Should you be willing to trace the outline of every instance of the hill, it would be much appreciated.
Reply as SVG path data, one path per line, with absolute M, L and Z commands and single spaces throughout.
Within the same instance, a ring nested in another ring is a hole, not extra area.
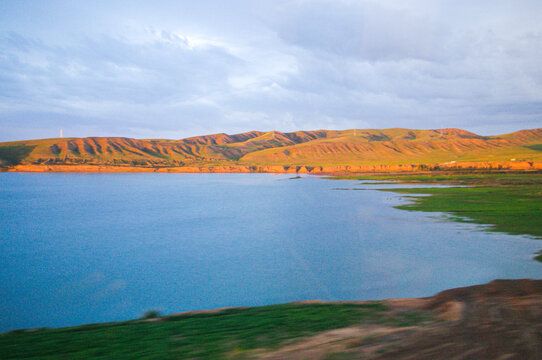
M 381 130 L 374 129 L 333 131 L 327 130 L 288 132 L 265 132 L 253 131 L 234 135 L 218 134 L 194 137 L 177 140 L 155 139 L 136 139 L 117 137 L 65 138 L 32 140 L 0 143 L 0 166 L 10 169 L 28 169 L 44 166 L 54 170 L 54 165 L 95 166 L 125 168 L 185 168 L 196 167 L 205 169 L 228 166 L 233 170 L 243 167 L 260 166 L 280 167 L 387 166 L 391 168 L 399 165 L 492 162 L 542 162 L 542 128 L 522 131 L 496 136 L 482 136 L 460 129 L 418 130 L 393 128 Z M 246 171 L 255 171 L 249 167 Z

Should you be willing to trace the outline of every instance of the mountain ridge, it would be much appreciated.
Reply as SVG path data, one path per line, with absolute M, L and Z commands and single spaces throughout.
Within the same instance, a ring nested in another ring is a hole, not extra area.
M 199 136 L 176 140 L 164 139 L 137 139 L 122 137 L 59 138 L 17 141 L 0 143 L 0 166 L 11 168 L 18 166 L 61 165 L 85 165 L 147 167 L 264 166 L 316 166 L 395 165 L 428 164 L 454 162 L 500 162 L 521 161 L 542 162 L 542 128 L 523 130 L 495 136 L 483 136 L 461 129 L 453 128 L 424 130 L 397 128 L 379 129 L 320 130 L 287 132 L 272 131 L 268 132 L 252 131 L 232 135 L 223 133 Z

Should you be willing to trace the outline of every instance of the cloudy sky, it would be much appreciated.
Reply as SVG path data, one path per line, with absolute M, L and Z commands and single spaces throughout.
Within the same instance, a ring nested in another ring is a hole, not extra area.
M 281 1 L 187 1 L 42 1 L 0 0 L 0 141 L 57 137 L 61 127 L 65 136 L 123 136 L 141 138 L 176 138 L 220 132 L 235 133 L 253 130 L 298 130 L 401 127 L 410 128 L 460 127 L 485 135 L 542 127 L 542 1 L 383 0 Z

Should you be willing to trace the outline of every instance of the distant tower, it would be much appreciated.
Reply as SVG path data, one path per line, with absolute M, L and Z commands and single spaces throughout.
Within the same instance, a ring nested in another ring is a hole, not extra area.
M 63 130 L 61 127 L 60 132 L 60 138 L 63 138 Z

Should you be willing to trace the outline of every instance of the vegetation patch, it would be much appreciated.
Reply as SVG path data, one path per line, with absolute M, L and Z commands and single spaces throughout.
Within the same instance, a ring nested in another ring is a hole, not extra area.
M 456 171 L 452 172 L 435 172 L 424 174 L 397 174 L 375 175 L 370 174 L 364 175 L 352 175 L 329 177 L 332 180 L 361 180 L 384 181 L 392 181 L 396 183 L 409 184 L 437 184 L 491 186 L 524 185 L 542 185 L 542 172 L 538 171 L 520 172 L 506 172 L 492 171 L 488 172 L 482 171 Z
M 452 219 L 456 221 L 491 225 L 487 230 L 519 235 L 530 235 L 537 238 L 542 238 L 542 178 L 542 172 L 491 173 L 456 173 L 389 175 L 363 175 L 331 178 L 336 179 L 391 181 L 407 184 L 451 184 L 472 185 L 464 187 L 432 188 L 381 189 L 379 190 L 413 195 L 410 202 L 396 207 L 403 210 L 433 212 L 443 212 L 452 214 Z M 542 262 L 542 251 L 535 259 Z M 430 196 L 415 196 L 417 195 L 432 195 Z
M 532 150 L 534 150 L 540 152 L 542 152 L 542 144 L 535 144 L 533 145 L 528 145 L 524 147 L 531 149 Z
M 244 358 L 254 349 L 275 349 L 281 345 L 300 337 L 309 336 L 322 331 L 359 324 L 384 324 L 396 327 L 418 325 L 430 320 L 430 315 L 410 312 L 404 313 L 391 312 L 387 305 L 377 302 L 362 304 L 286 304 L 249 308 L 230 309 L 219 312 L 181 315 L 149 320 L 137 320 L 125 322 L 89 325 L 69 328 L 14 331 L 0 335 L 0 359 L 135 359 L 199 359 Z
M 450 213 L 454 215 L 456 220 L 493 225 L 488 229 L 513 234 L 527 234 L 542 238 L 542 223 L 538 220 L 542 219 L 542 185 L 518 185 L 518 186 L 502 187 L 489 186 L 479 187 L 424 188 L 408 189 L 388 189 L 384 190 L 407 194 L 428 194 L 434 196 L 424 196 L 416 197 L 408 204 L 397 206 L 398 209 Z
M 18 145 L 13 146 L 0 146 L 0 159 L 4 164 L 8 166 L 12 166 L 20 164 L 32 151 L 36 146 Z

